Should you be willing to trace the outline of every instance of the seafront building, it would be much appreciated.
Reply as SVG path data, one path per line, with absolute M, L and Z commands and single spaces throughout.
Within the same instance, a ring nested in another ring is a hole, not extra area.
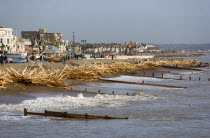
M 0 53 L 3 54 L 5 53 L 3 52 L 11 53 L 15 53 L 16 51 L 16 43 L 17 37 L 13 36 L 12 31 L 13 33 L 13 29 L 9 28 L 5 28 L 0 26 Z
M 31 41 L 28 39 L 17 39 L 16 43 L 17 47 L 17 51 L 15 52 L 20 53 L 28 53 L 29 51 L 29 46 L 31 45 Z
M 36 41 L 37 41 L 38 45 L 54 45 L 60 50 L 63 52 L 65 52 L 68 46 L 68 40 L 62 40 L 63 34 L 61 33 L 48 33 L 46 29 L 39 29 L 39 31 L 22 31 L 21 34 L 21 38 L 26 39 L 27 39 L 31 40 L 32 44 Z
M 0 27 L 0 54 L 22 54 L 26 55 L 29 50 L 29 45 L 31 45 L 31 41 L 28 39 L 18 39 L 16 35 L 15 37 L 12 33 L 13 33 L 13 29 L 12 28 L 8 28 Z
M 61 58 L 65 57 L 84 56 L 84 54 L 91 54 L 95 56 L 93 57 L 103 57 L 113 55 L 125 55 L 130 56 L 139 55 L 142 53 L 152 53 L 159 52 L 159 48 L 153 45 L 143 44 L 144 43 L 139 44 L 136 42 L 128 42 L 124 44 L 126 45 L 114 43 L 109 44 L 107 43 L 88 43 L 81 41 L 81 43 L 73 42 L 75 43 L 69 43 L 68 40 L 63 40 L 63 36 L 62 33 L 48 33 L 46 29 L 40 29 L 37 31 L 22 31 L 21 34 L 21 39 L 19 39 L 15 36 L 12 34 L 13 30 L 12 28 L 8 28 L 0 27 L 0 54 L 17 54 L 26 55 L 23 57 L 34 57 L 34 59 L 39 59 L 40 57 L 51 58 Z

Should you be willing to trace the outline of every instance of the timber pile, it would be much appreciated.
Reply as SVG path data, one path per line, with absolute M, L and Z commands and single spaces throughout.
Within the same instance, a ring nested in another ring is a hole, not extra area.
M 6 89 L 6 86 L 4 85 L 9 84 L 14 82 L 11 80 L 10 74 L 9 76 L 8 72 L 0 71 L 0 89 Z
M 163 59 L 161 60 L 145 61 L 138 61 L 138 62 L 135 60 L 130 62 L 136 64 L 137 64 L 137 66 L 143 69 L 152 68 L 166 66 L 175 66 L 190 67 L 197 67 L 203 64 L 203 62 L 201 61 L 192 60 L 188 59 L 184 59 L 168 60 Z
M 131 72 L 139 70 L 152 69 L 157 67 L 170 66 L 174 67 L 174 65 L 183 66 L 183 67 L 194 66 L 201 64 L 201 62 L 199 61 L 183 59 L 182 60 L 164 61 L 166 60 L 158 61 L 151 61 L 139 62 L 138 64 L 126 62 L 107 64 L 93 64 L 89 65 L 73 66 L 71 64 L 67 64 L 63 69 L 59 68 L 60 69 L 49 69 L 44 68 L 42 64 L 39 63 L 38 66 L 33 66 L 25 67 L 25 69 L 21 70 L 16 69 L 12 68 L 7 68 L 7 71 L 0 71 L 0 89 L 6 89 L 6 84 L 11 84 L 11 83 L 15 84 L 19 82 L 26 84 L 41 85 L 53 87 L 65 87 L 69 85 L 65 83 L 61 80 L 66 79 L 75 79 L 79 80 L 92 81 L 101 79 L 101 77 L 106 75 L 108 74 L 112 74 L 126 72 Z
M 15 69 L 11 68 L 7 69 L 10 77 L 13 82 L 20 82 L 25 84 L 42 85 L 48 86 L 51 87 L 64 87 L 69 85 L 65 83 L 62 80 L 63 77 L 62 72 L 55 70 L 48 70 L 44 69 L 42 65 L 40 63 L 38 68 L 31 69 L 27 67 L 22 71 L 16 71 Z
M 98 80 L 100 79 L 102 75 L 108 74 L 112 74 L 122 72 L 129 72 L 133 71 L 137 69 L 135 65 L 128 63 L 117 63 L 113 64 L 109 64 L 93 65 L 85 65 L 77 67 L 71 67 L 73 66 L 66 67 L 68 68 L 64 71 L 65 77 L 63 78 L 70 79 L 76 79 L 89 81 Z
M 44 113 L 42 113 L 28 112 L 26 108 L 24 108 L 24 116 L 31 115 L 36 115 L 43 116 L 48 117 L 46 116 L 59 117 L 63 118 L 76 119 L 128 119 L 128 117 L 112 117 L 105 115 L 107 116 L 99 116 L 93 115 L 83 114 L 85 115 L 81 114 L 70 114 L 66 112 L 62 112 L 48 111 L 46 109 Z

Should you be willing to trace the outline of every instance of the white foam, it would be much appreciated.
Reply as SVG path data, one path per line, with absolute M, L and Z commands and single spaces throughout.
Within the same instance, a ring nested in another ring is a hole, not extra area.
M 19 104 L 1 104 L 0 107 L 0 112 L 22 112 L 24 108 L 26 108 L 32 111 L 54 110 L 65 110 L 78 108 L 82 108 L 101 107 L 113 107 L 124 106 L 129 104 L 132 102 L 143 100 L 149 100 L 156 99 L 157 97 L 145 95 L 128 96 L 124 95 L 100 95 L 100 94 L 93 97 L 83 97 L 83 95 L 79 93 L 77 97 L 59 95 L 54 97 L 41 97 L 31 100 L 26 100 Z
M 134 76 L 125 76 L 121 75 L 123 76 L 112 78 L 104 78 L 108 80 L 113 80 L 126 81 L 135 82 L 139 82 L 144 80 L 151 81 L 162 81 L 162 79 L 149 77 Z
M 15 121 L 31 118 L 28 116 L 17 116 L 13 115 L 15 116 L 4 115 L 2 116 L 0 116 L 0 120 L 6 120 Z

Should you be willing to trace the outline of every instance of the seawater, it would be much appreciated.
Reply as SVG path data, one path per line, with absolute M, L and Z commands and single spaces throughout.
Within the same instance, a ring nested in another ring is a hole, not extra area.
M 170 85 L 185 86 L 188 88 L 168 88 L 153 86 L 149 86 L 129 84 L 114 83 L 92 82 L 88 82 L 84 85 L 75 86 L 74 89 L 80 90 L 95 91 L 101 90 L 103 92 L 111 94 L 113 90 L 118 95 L 102 95 L 72 94 L 68 92 L 52 93 L 25 93 L 18 95 L 9 95 L 0 97 L 0 138 L 11 137 L 19 138 L 28 137 L 50 137 L 54 138 L 61 137 L 143 137 L 210 137 L 210 81 L 207 79 L 210 78 L 210 69 L 206 68 L 201 71 L 181 71 L 171 70 L 174 72 L 182 74 L 184 80 L 173 80 L 178 76 L 171 74 L 164 74 L 164 77 L 170 78 L 172 79 L 162 79 L 132 76 L 122 76 L 114 78 L 106 78 L 109 79 L 139 82 L 144 81 L 148 83 Z M 30 111 L 41 112 L 45 110 L 62 111 L 66 111 L 70 113 L 75 113 L 99 115 L 105 115 L 125 117 L 129 117 L 129 120 L 73 120 L 49 117 L 31 116 L 23 116 L 23 109 L 26 108 Z M 187 79 L 192 75 L 192 80 Z M 199 82 L 198 77 L 202 77 Z M 125 95 L 129 92 L 129 96 Z

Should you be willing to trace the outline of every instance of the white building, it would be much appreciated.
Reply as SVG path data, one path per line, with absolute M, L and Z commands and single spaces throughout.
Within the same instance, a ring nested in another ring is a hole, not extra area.
M 16 51 L 16 36 L 15 38 L 12 34 L 13 30 L 10 28 L 4 28 L 0 26 L 0 50 L 1 52 L 6 51 L 9 53 L 14 53 L 12 52 Z
M 31 45 L 31 41 L 28 39 L 17 39 L 16 44 L 16 49 L 17 47 L 16 52 L 19 53 L 24 53 L 29 51 L 29 45 Z
M 68 40 L 60 40 L 57 42 L 58 44 L 59 51 L 60 49 L 63 53 L 64 52 L 67 50 L 68 44 Z

